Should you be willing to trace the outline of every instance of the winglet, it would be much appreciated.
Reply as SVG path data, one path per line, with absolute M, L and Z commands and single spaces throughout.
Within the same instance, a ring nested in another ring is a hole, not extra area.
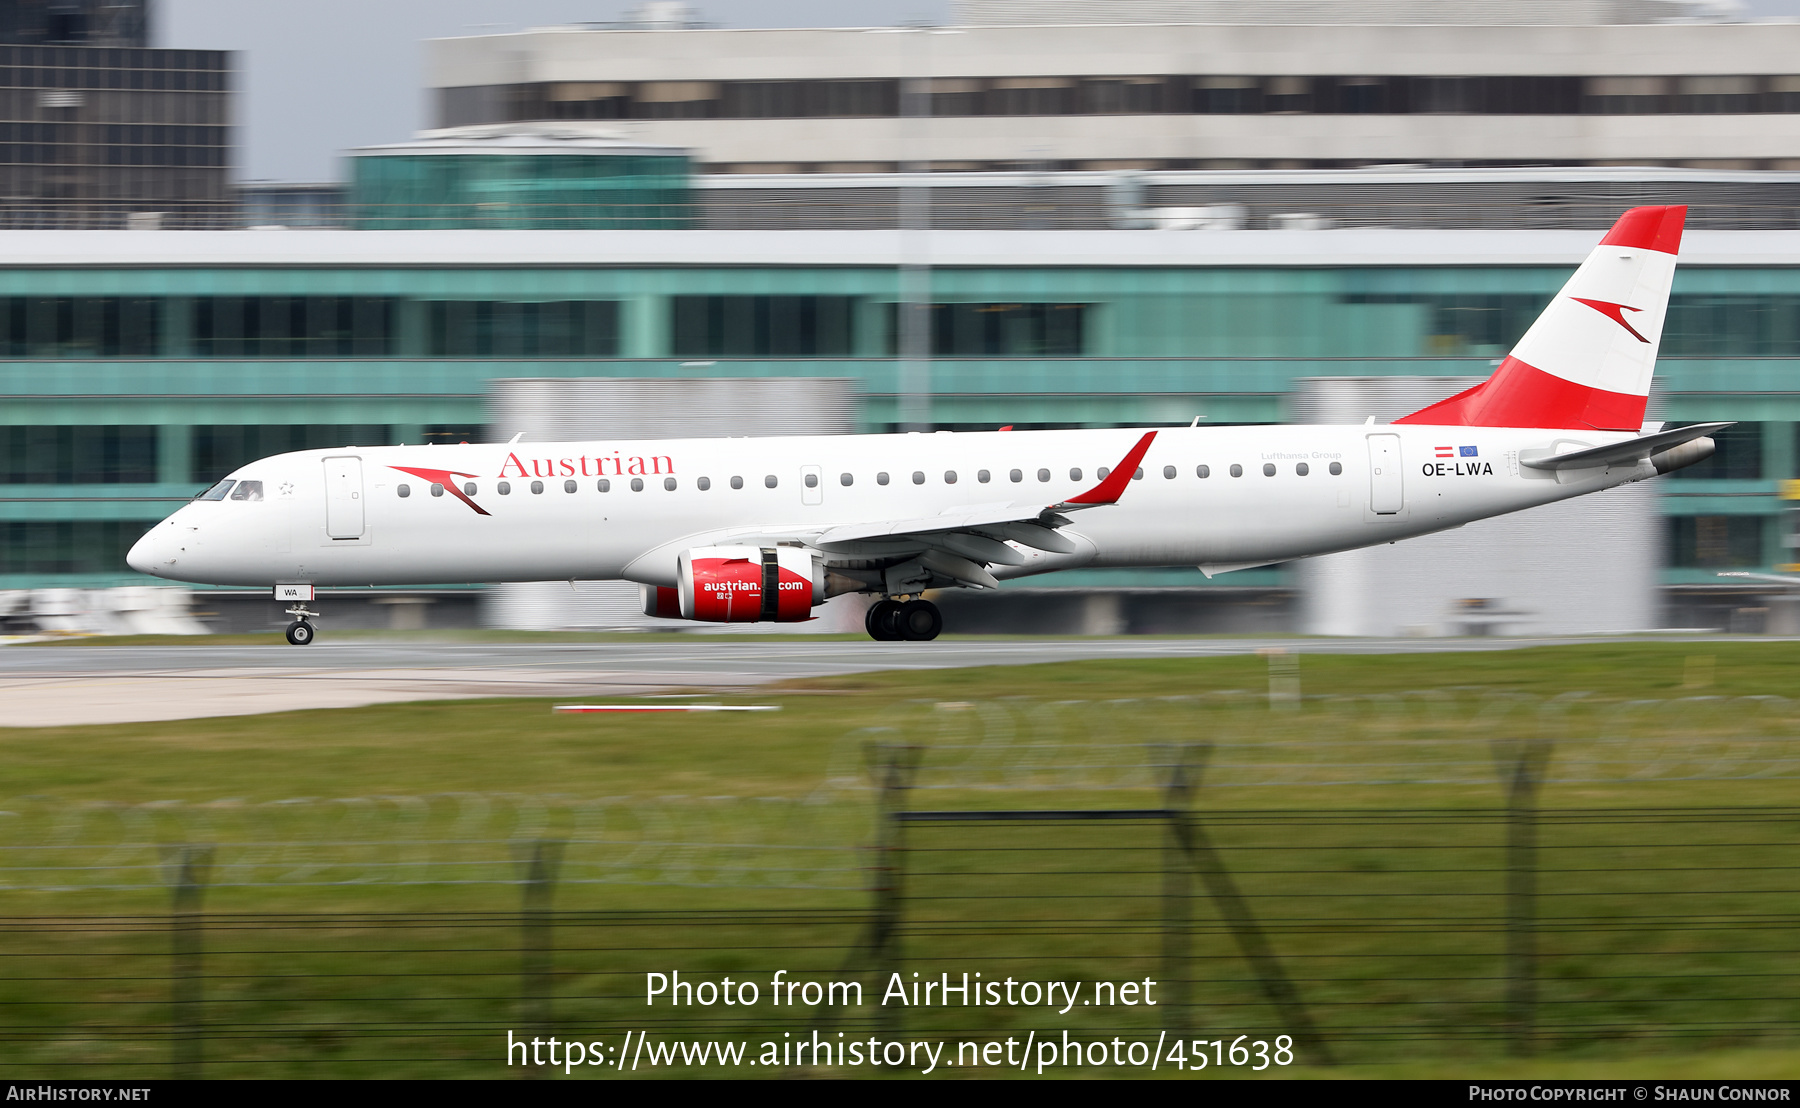
M 1115 469 L 1097 485 L 1087 491 L 1069 499 L 1065 503 L 1073 505 L 1105 505 L 1117 502 L 1142 461 L 1157 433 L 1151 430 L 1143 436 Z

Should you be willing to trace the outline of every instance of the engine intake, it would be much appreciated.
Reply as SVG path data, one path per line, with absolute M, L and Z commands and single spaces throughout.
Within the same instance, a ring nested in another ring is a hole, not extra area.
M 825 600 L 823 563 L 810 551 L 793 547 L 720 546 L 689 549 L 678 556 L 676 588 L 646 587 L 644 591 L 646 615 L 723 623 L 756 622 L 798 622 L 813 619 L 811 609 Z

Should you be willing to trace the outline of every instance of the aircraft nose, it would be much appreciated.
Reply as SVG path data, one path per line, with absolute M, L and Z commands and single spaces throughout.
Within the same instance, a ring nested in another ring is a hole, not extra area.
M 167 523 L 159 523 L 140 538 L 129 551 L 126 559 L 129 566 L 138 572 L 150 575 L 158 575 L 157 570 L 159 563 L 167 560 L 158 556 L 163 543 L 162 534 L 167 528 Z

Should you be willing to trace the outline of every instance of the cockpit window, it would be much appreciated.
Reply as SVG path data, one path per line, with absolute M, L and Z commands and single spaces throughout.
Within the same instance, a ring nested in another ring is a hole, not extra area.
M 219 482 L 209 489 L 195 497 L 196 500 L 215 501 L 224 500 L 236 482 L 230 478 Z
M 263 489 L 263 482 L 252 480 L 243 480 L 238 482 L 236 488 L 230 493 L 230 499 L 234 501 L 260 501 L 264 500 Z

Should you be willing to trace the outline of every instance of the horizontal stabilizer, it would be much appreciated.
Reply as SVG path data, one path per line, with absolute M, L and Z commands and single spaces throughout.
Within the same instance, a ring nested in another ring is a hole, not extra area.
M 1623 442 L 1562 454 L 1545 454 L 1539 457 L 1530 456 L 1531 452 L 1521 454 L 1520 465 L 1527 468 L 1550 471 L 1631 465 L 1676 446 L 1707 436 L 1734 424 L 1728 422 L 1692 425 L 1634 438 Z

